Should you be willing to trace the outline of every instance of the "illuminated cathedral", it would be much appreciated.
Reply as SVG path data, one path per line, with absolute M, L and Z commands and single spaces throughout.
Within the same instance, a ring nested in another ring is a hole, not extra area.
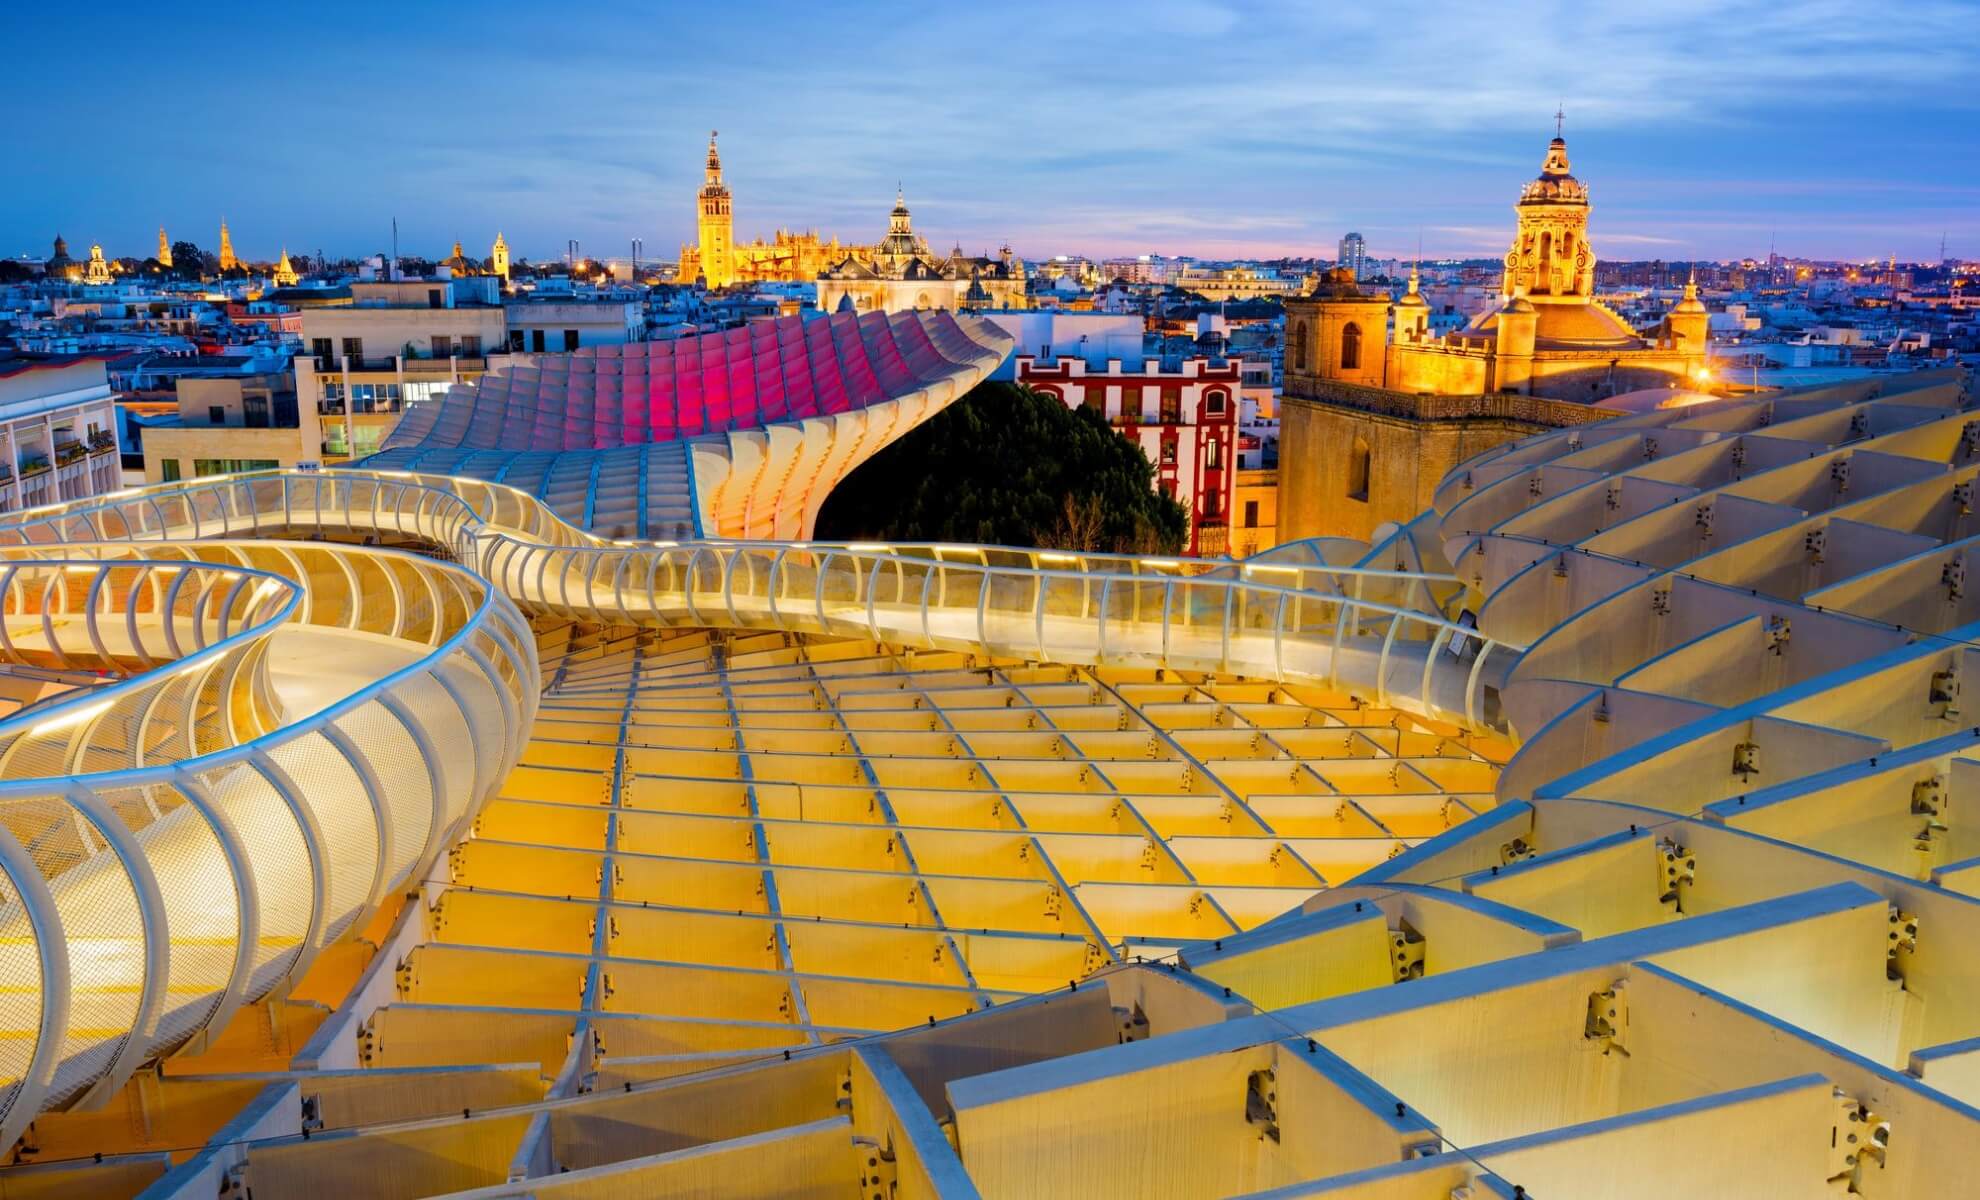
M 1525 184 L 1515 206 L 1517 230 L 1504 258 L 1500 302 L 1451 335 L 1434 337 L 1414 270 L 1407 292 L 1392 304 L 1385 294 L 1365 294 L 1349 280 L 1330 279 L 1313 295 L 1288 303 L 1287 374 L 1420 395 L 1463 396 L 1509 393 L 1588 403 L 1636 389 L 1690 384 L 1704 375 L 1708 318 L 1692 287 L 1657 329 L 1642 334 L 1593 294 L 1596 259 L 1587 231 L 1590 208 L 1588 187 L 1571 173 L 1566 144 L 1556 131 L 1538 177 Z
M 1314 536 L 1370 537 L 1384 523 L 1405 521 L 1425 507 L 1437 482 L 1458 463 L 1490 447 L 1527 434 L 1600 420 L 1614 411 L 1595 406 L 1611 397 L 1643 389 L 1701 387 L 1707 380 L 1709 316 L 1692 283 L 1657 327 L 1640 332 L 1594 295 L 1596 256 L 1588 237 L 1589 189 L 1571 173 L 1566 145 L 1557 128 L 1538 176 L 1524 185 L 1515 206 L 1516 232 L 1504 259 L 1499 302 L 1453 333 L 1435 337 L 1415 269 L 1401 298 L 1363 290 L 1349 270 L 1333 270 L 1310 295 L 1286 301 L 1285 386 L 1281 415 L 1280 536 L 1290 539 Z
M 1020 309 L 1027 307 L 1025 266 L 1006 243 L 997 256 L 965 256 L 959 244 L 947 255 L 932 253 L 925 238 L 914 231 L 903 192 L 897 192 L 896 204 L 890 212 L 888 232 L 876 245 L 856 248 L 818 276 L 818 307 L 829 310 L 897 312 L 936 309 L 980 310 L 989 308 Z
M 701 278 L 711 290 L 737 283 L 811 280 L 847 253 L 837 238 L 821 239 L 815 230 L 800 232 L 778 229 L 768 243 L 759 236 L 740 246 L 734 241 L 731 192 L 724 182 L 715 133 L 711 132 L 705 167 L 705 181 L 697 196 L 697 245 L 682 244 L 677 278 L 686 283 Z

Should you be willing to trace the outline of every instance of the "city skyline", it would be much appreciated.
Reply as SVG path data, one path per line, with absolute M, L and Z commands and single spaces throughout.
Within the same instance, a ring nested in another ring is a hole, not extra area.
M 1594 183 L 1597 250 L 1607 259 L 1729 259 L 1768 253 L 1843 260 L 1980 256 L 1980 142 L 1971 95 L 1936 86 L 1980 52 L 1976 5 L 1938 0 L 1899 5 L 1866 29 L 1843 6 L 1676 5 L 1655 18 L 1541 6 L 1449 13 L 1404 37 L 1354 15 L 1174 2 L 1123 12 L 1023 8 L 923 14 L 900 5 L 847 14 L 792 6 L 738 15 L 656 5 L 638 20 L 573 11 L 554 29 L 523 28 L 527 10 L 497 3 L 469 29 L 435 13 L 350 15 L 349 27 L 398 30 L 393 43 L 329 41 L 301 15 L 259 14 L 252 31 L 217 13 L 179 15 L 168 29 L 114 3 L 80 15 L 11 12 L 2 18 L 15 45 L 88 46 L 95 71 L 80 89 L 62 55 L 25 55 L 7 88 L 17 104 L 62 93 L 61 116 L 14 133 L 15 158 L 38 183 L 0 197 L 0 253 L 43 256 L 57 232 L 79 253 L 99 241 L 111 256 L 150 254 L 158 228 L 212 250 L 223 216 L 243 257 L 272 261 L 280 250 L 356 257 L 388 247 L 395 217 L 403 252 L 438 257 L 458 238 L 478 257 L 500 229 L 518 256 L 548 262 L 574 237 L 586 254 L 670 259 L 689 240 L 708 129 L 721 128 L 739 238 L 810 227 L 853 243 L 877 238 L 899 182 L 930 244 L 976 252 L 1008 241 L 1023 255 L 1329 256 L 1344 232 L 1361 231 L 1376 256 L 1489 257 L 1502 253 L 1516 187 L 1536 169 L 1560 106 L 1577 172 Z M 226 49 L 232 57 L 154 56 L 159 40 Z

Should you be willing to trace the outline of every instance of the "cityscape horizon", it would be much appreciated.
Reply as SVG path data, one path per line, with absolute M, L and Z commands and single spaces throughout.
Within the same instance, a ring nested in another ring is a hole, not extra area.
M 1945 1196 L 1980 1159 L 1980 715 L 1980 509 L 1980 94 L 1980 0 L 1694 0 L 1356 8 L 1271 0 L 525 5 L 160 6 L 0 12 L 10 123 L 0 241 L 0 1197 L 105 1200 L 1512 1200 Z
M 205 247 L 224 216 L 246 258 L 272 261 L 281 250 L 352 258 L 389 249 L 394 219 L 402 246 L 432 254 L 504 233 L 518 256 L 548 262 L 575 240 L 590 254 L 666 259 L 694 233 L 691 193 L 707 128 L 724 128 L 742 230 L 813 229 L 857 242 L 875 236 L 898 184 L 932 238 L 975 252 L 1009 242 L 1025 257 L 1159 254 L 1221 260 L 1320 256 L 1349 230 L 1364 233 L 1374 258 L 1494 256 L 1506 222 L 1491 181 L 1531 167 L 1561 111 L 1579 159 L 1603 181 L 1607 254 L 1618 260 L 1734 261 L 1768 254 L 1836 263 L 1980 256 L 1980 123 L 1960 88 L 1917 94 L 1890 81 L 1939 77 L 1980 51 L 1970 2 L 1905 3 L 1846 43 L 1823 36 L 1834 6 L 1675 6 L 1652 28 L 1610 11 L 1451 13 L 1394 47 L 1363 17 L 1193 3 L 1153 4 L 1131 22 L 1083 8 L 988 15 L 894 10 L 866 25 L 777 4 L 777 36 L 803 52 L 752 57 L 726 47 L 760 35 L 746 18 L 661 5 L 631 23 L 579 12 L 539 42 L 508 33 L 527 10 L 499 2 L 471 31 L 422 13 L 394 17 L 408 44 L 452 47 L 408 65 L 402 96 L 358 83 L 374 70 L 360 48 L 319 38 L 300 17 L 272 14 L 266 27 L 233 29 L 214 13 L 188 17 L 183 30 L 283 66 L 233 82 L 187 75 L 188 95 L 226 106 L 227 120 L 204 136 L 175 122 L 142 136 L 132 119 L 182 67 L 100 71 L 63 117 L 16 133 L 16 154 L 43 167 L 44 185 L 0 197 L 0 253 L 43 257 L 53 236 L 139 258 L 159 226 Z M 10 13 L 16 45 L 89 43 L 103 62 L 141 61 L 145 24 L 111 3 L 86 14 Z M 9 86 L 24 97 L 56 83 L 53 63 L 29 55 Z M 108 163 L 132 179 L 169 179 L 140 189 L 97 186 Z M 850 85 L 840 64 L 847 58 L 891 64 Z M 1277 46 L 1332 47 L 1316 67 Z M 615 48 L 603 61 L 581 49 L 590 39 Z M 408 125 L 403 102 L 417 96 L 421 120 Z M 919 62 L 940 46 L 941 74 Z

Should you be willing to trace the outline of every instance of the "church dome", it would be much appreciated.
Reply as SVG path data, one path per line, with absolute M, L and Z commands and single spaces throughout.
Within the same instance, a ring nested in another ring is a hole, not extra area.
M 1423 308 L 1428 307 L 1419 290 L 1419 278 L 1417 269 L 1413 267 L 1410 276 L 1408 286 L 1403 296 L 1395 302 L 1398 308 Z
M 1557 135 L 1550 143 L 1547 156 L 1539 176 L 1524 186 L 1518 203 L 1525 204 L 1587 203 L 1587 186 L 1572 175 L 1564 139 Z
M 1688 281 L 1681 299 L 1673 307 L 1671 311 L 1675 314 L 1684 313 L 1708 313 L 1707 309 L 1698 296 L 1694 270 Z
M 1371 299 L 1358 285 L 1353 269 L 1348 267 L 1336 267 L 1330 269 L 1322 275 L 1311 296 L 1322 299 L 1350 300 Z

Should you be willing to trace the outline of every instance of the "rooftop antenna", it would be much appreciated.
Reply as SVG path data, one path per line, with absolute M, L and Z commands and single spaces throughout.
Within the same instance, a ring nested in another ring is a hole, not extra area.
M 398 232 L 395 216 L 391 221 L 392 233 L 391 241 L 392 249 L 391 261 L 388 268 L 388 280 L 395 280 L 398 276 Z

